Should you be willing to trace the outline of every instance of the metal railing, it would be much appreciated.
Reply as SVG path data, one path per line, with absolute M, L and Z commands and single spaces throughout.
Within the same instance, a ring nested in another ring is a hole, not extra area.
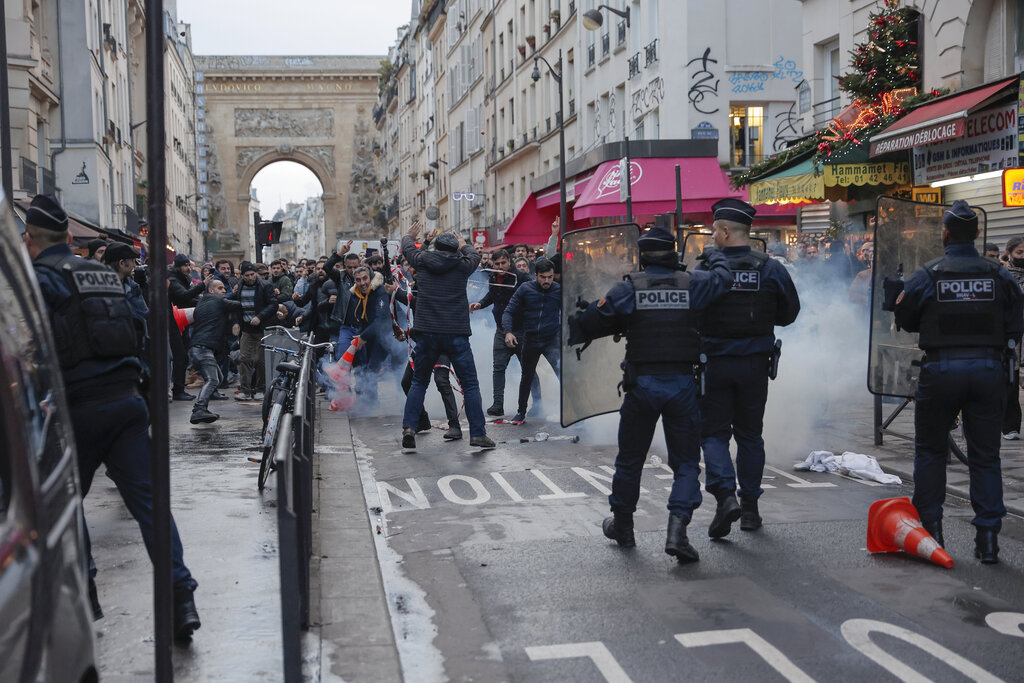
M 594 65 L 595 59 L 595 44 L 590 44 L 587 49 L 587 66 L 590 67 Z
M 315 399 L 316 393 L 314 365 L 316 361 L 316 350 L 304 348 L 295 393 L 293 411 L 282 416 L 274 456 L 277 478 L 277 499 L 283 659 L 284 679 L 287 683 L 299 683 L 302 679 L 302 632 L 310 627 L 310 560 L 312 553 L 312 511 Z
M 610 33 L 604 33 L 601 37 L 601 53 L 603 57 L 608 54 L 610 50 Z
M 628 59 L 628 78 L 631 79 L 638 75 L 640 73 L 639 58 L 639 53 L 635 53 Z
M 816 103 L 812 104 L 813 120 L 813 125 L 815 129 L 819 129 L 823 127 L 839 113 L 840 109 L 840 96 Z
M 652 42 L 645 46 L 645 67 L 649 67 L 658 61 L 657 48 L 657 39 L 652 41 Z
M 616 31 L 617 39 L 616 44 L 621 45 L 625 43 L 627 33 L 625 20 L 620 20 L 617 24 Z

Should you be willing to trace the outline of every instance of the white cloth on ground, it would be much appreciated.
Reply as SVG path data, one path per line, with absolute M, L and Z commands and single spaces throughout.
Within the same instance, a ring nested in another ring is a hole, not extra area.
M 853 477 L 885 484 L 901 484 L 902 480 L 896 475 L 885 473 L 873 456 L 846 451 L 839 457 L 828 451 L 812 451 L 803 463 L 797 463 L 793 468 L 797 470 L 821 472 L 836 472 Z

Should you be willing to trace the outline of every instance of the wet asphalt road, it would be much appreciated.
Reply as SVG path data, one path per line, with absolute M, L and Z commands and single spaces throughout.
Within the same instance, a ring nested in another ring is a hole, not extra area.
M 872 557 L 865 549 L 866 511 L 873 500 L 910 494 L 910 487 L 871 485 L 832 474 L 796 473 L 791 466 L 807 453 L 771 453 L 761 511 L 766 525 L 757 533 L 741 532 L 736 524 L 727 540 L 713 542 L 706 536 L 715 501 L 707 496 L 690 527 L 690 539 L 702 556 L 698 564 L 681 566 L 663 552 L 669 470 L 664 465 L 648 464 L 636 519 L 638 548 L 624 551 L 601 535 L 600 522 L 605 517 L 614 447 L 556 441 L 501 446 L 490 452 L 473 451 L 466 441 L 445 445 L 439 430 L 418 439 L 420 449 L 410 455 L 400 452 L 398 418 L 353 419 L 351 426 L 369 507 L 380 506 L 387 553 L 381 556 L 382 572 L 406 680 L 637 680 L 884 680 L 917 674 L 934 680 L 990 679 L 1019 680 L 1024 643 L 1024 526 L 1018 518 L 1007 518 L 1000 539 L 1002 564 L 985 568 L 974 559 L 971 511 L 962 501 L 947 500 L 946 540 L 957 566 L 948 571 L 901 554 Z M 498 441 L 537 433 L 574 433 L 549 423 L 532 422 L 524 427 L 490 425 L 489 434 Z

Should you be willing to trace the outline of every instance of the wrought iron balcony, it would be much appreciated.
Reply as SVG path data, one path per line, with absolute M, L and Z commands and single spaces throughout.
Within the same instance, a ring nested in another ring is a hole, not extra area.
M 587 64 L 588 68 L 593 66 L 595 61 L 595 44 L 590 44 L 587 49 Z
M 631 79 L 638 75 L 640 72 L 639 60 L 640 56 L 639 53 L 636 53 L 628 59 L 628 78 Z
M 617 24 L 616 35 L 617 33 L 617 40 L 616 44 L 621 45 L 625 43 L 626 39 L 626 25 L 625 20 L 620 20 Z
M 610 33 L 606 33 L 601 36 L 601 51 L 603 57 L 608 54 L 610 50 Z
M 652 41 L 652 42 L 645 46 L 645 68 L 650 66 L 658 61 L 657 48 L 657 39 Z

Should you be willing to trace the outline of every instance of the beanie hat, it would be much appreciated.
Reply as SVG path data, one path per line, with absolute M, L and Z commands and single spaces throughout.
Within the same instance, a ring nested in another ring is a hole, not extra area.
M 243 274 L 247 272 L 256 272 L 257 269 L 253 263 L 248 261 L 243 261 L 240 266 L 240 273 Z
M 174 258 L 173 264 L 175 268 L 180 267 L 186 265 L 190 265 L 191 261 L 187 255 L 181 254 L 177 254 Z
M 435 238 L 434 243 L 436 249 L 453 252 L 458 250 L 458 239 L 453 233 L 442 233 Z

